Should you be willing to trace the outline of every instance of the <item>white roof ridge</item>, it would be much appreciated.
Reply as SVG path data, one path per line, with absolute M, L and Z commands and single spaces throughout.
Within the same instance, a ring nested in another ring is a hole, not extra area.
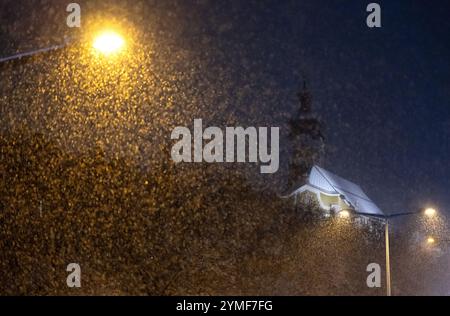
M 340 189 L 340 190 L 344 191 L 349 194 L 351 194 L 367 201 L 368 201 L 372 202 L 370 198 L 366 196 L 366 197 L 359 195 L 353 192 L 347 190 L 343 188 L 339 187 L 336 186 L 336 188 Z
M 322 190 L 328 191 L 331 189 L 341 195 L 354 207 L 363 211 L 371 213 L 384 213 L 367 195 L 359 185 L 351 181 L 341 177 L 317 165 L 313 165 L 310 175 L 307 182 L 315 187 L 320 186 Z M 323 180 L 323 184 L 319 183 Z M 316 178 L 317 176 L 323 179 Z
M 351 184 L 353 186 L 357 188 L 363 193 L 365 194 L 364 191 L 361 186 L 354 182 L 346 179 L 327 170 L 317 165 L 312 166 L 316 168 L 317 168 L 319 172 L 327 181 L 333 188 L 337 188 L 353 194 L 363 198 L 363 197 L 340 186 L 331 182 L 334 182 L 329 180 L 329 176 L 327 176 L 327 174 L 331 175 L 334 178 L 341 180 L 345 183 Z M 369 198 L 366 195 L 365 199 Z

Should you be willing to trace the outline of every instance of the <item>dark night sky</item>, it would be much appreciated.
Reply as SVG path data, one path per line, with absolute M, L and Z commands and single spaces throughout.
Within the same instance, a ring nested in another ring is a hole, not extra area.
M 365 25 L 367 1 L 195 1 L 171 2 L 183 7 L 183 11 L 194 16 L 195 28 L 189 28 L 189 21 L 185 20 L 184 38 L 188 41 L 202 33 L 217 33 L 217 38 L 232 59 L 234 46 L 229 43 L 248 43 L 247 54 L 265 62 L 265 71 L 292 92 L 296 90 L 303 74 L 308 78 L 314 98 L 315 110 L 325 122 L 328 150 L 324 168 L 360 184 L 382 209 L 389 212 L 403 211 L 433 203 L 442 209 L 450 211 L 450 168 L 448 163 L 450 155 L 450 2 L 443 0 L 435 1 L 378 1 L 382 8 L 382 29 L 370 29 Z M 32 41 L 33 33 L 6 33 L 4 24 L 18 19 L 17 12 L 27 12 L 22 5 L 2 0 L 2 31 L 3 52 L 24 41 Z M 21 24 L 38 19 L 30 15 Z M 43 14 L 47 12 L 37 6 L 36 10 Z M 277 104 L 273 107 L 285 108 L 286 104 Z M 147 1 L 152 5 L 159 1 Z M 198 15 L 191 13 L 198 10 Z
M 450 4 L 446 1 L 435 1 L 431 4 L 424 1 L 379 1 L 382 8 L 382 29 L 369 29 L 365 23 L 367 1 L 302 1 L 286 3 L 274 1 L 259 9 L 256 20 L 249 22 L 247 18 L 255 13 L 254 6 L 246 6 L 239 14 L 242 34 L 258 30 L 262 39 L 257 50 L 262 54 L 274 53 L 277 57 L 269 68 L 294 89 L 298 83 L 297 76 L 292 75 L 292 66 L 306 75 L 311 84 L 315 102 L 315 109 L 326 123 L 329 152 L 323 166 L 360 184 L 377 203 L 387 212 L 407 211 L 431 204 L 447 210 L 450 203 L 450 168 L 448 163 L 450 156 L 449 138 L 450 130 L 450 44 L 448 40 L 450 33 Z
M 364 3 L 358 2 L 340 9 L 338 4 L 326 11 L 322 20 L 333 21 L 324 24 L 316 22 L 317 40 L 311 39 L 312 46 L 305 53 L 305 58 L 311 59 L 310 71 L 320 110 L 326 119 L 330 141 L 336 148 L 336 152 L 328 156 L 327 167 L 360 183 L 385 211 L 403 211 L 407 208 L 419 207 L 428 202 L 435 203 L 445 210 L 449 204 L 450 169 L 448 164 L 450 152 L 449 142 L 450 114 L 450 66 L 449 61 L 450 45 L 447 39 L 450 32 L 450 24 L 446 13 L 450 12 L 450 4 L 436 1 L 432 5 L 417 1 L 394 2 L 380 2 L 383 10 L 383 28 L 379 30 L 367 29 L 362 22 Z M 335 106 L 331 113 L 326 110 Z M 322 44 L 326 50 L 319 48 Z

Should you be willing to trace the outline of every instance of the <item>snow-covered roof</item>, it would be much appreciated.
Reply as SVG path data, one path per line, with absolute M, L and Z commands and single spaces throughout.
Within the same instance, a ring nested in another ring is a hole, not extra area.
M 308 184 L 320 190 L 330 194 L 340 194 L 356 211 L 376 215 L 383 215 L 383 213 L 369 197 L 364 192 L 359 185 L 338 176 L 318 166 L 314 166 L 311 171 L 308 180 Z

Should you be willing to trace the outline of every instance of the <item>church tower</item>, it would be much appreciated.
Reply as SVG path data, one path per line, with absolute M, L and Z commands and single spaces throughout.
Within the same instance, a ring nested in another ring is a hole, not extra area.
M 291 145 L 291 157 L 289 165 L 288 190 L 291 191 L 301 186 L 306 180 L 309 171 L 314 164 L 320 163 L 319 160 L 323 153 L 324 147 L 324 137 L 322 133 L 322 125 L 318 118 L 314 115 L 312 108 L 312 95 L 307 86 L 306 81 L 304 81 L 303 86 L 297 94 L 298 101 L 299 105 L 296 116 L 290 120 L 289 124 L 290 132 L 289 137 Z

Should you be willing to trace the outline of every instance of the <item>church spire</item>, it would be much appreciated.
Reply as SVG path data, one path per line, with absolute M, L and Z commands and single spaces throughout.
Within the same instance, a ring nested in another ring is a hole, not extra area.
M 304 182 L 312 166 L 320 161 L 321 156 L 323 152 L 324 140 L 321 123 L 312 110 L 312 95 L 308 88 L 305 79 L 303 85 L 297 95 L 300 105 L 295 116 L 289 121 L 290 131 L 291 152 L 289 165 L 288 188 L 290 190 L 298 188 L 299 185 Z
M 300 115 L 304 115 L 309 114 L 312 112 L 312 96 L 309 90 L 308 91 L 306 80 L 304 80 L 303 83 L 303 87 L 297 94 L 298 100 L 300 104 Z

